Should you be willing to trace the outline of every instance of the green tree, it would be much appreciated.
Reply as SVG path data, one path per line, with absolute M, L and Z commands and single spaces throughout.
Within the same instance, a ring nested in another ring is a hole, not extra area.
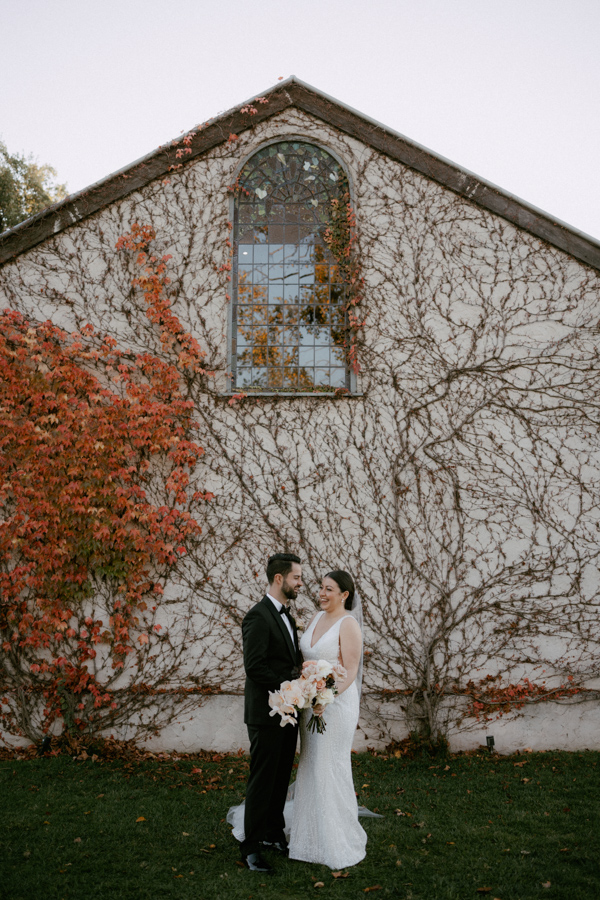
M 10 228 L 52 204 L 64 198 L 67 194 L 66 184 L 56 184 L 55 180 L 57 173 L 50 165 L 39 165 L 31 155 L 11 154 L 5 144 L 0 140 L 0 232 Z

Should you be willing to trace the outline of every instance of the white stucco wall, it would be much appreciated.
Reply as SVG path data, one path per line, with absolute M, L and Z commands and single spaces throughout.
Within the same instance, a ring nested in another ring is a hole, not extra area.
M 346 166 L 351 179 L 365 283 L 365 341 L 370 361 L 358 379 L 365 398 L 269 401 L 232 408 L 215 396 L 196 397 L 207 454 L 197 476 L 217 496 L 212 508 L 201 513 L 218 537 L 201 544 L 170 585 L 171 597 L 194 605 L 202 640 L 190 644 L 190 668 L 223 664 L 227 689 L 240 687 L 239 616 L 262 595 L 264 558 L 284 545 L 297 548 L 306 561 L 307 591 L 298 605 L 306 623 L 321 575 L 336 564 L 356 574 L 368 615 L 366 691 L 401 688 L 420 669 L 431 646 L 431 665 L 449 676 L 506 670 L 514 681 L 546 660 L 564 657 L 554 676 L 560 679 L 579 652 L 579 672 L 593 676 L 594 638 L 572 638 L 569 628 L 575 607 L 556 592 L 573 578 L 566 548 L 547 585 L 542 562 L 538 575 L 511 582 L 508 568 L 523 559 L 540 560 L 559 519 L 574 532 L 589 556 L 579 602 L 583 622 L 594 622 L 600 578 L 589 539 L 598 517 L 594 511 L 600 479 L 596 425 L 537 418 L 535 442 L 515 411 L 547 396 L 547 369 L 529 365 L 545 353 L 560 356 L 561 339 L 576 364 L 592 355 L 595 338 L 588 329 L 600 318 L 600 275 L 576 260 L 307 114 L 293 110 L 273 117 L 166 178 L 160 179 L 28 251 L 0 270 L 0 304 L 71 330 L 86 323 L 117 335 L 124 346 L 160 352 L 156 335 L 129 283 L 136 271 L 128 258 L 114 254 L 115 241 L 136 222 L 154 225 L 159 253 L 168 253 L 178 316 L 207 350 L 207 367 L 216 371 L 216 388 L 226 388 L 229 283 L 219 267 L 227 261 L 232 184 L 243 160 L 267 140 L 298 137 L 328 146 Z M 486 733 L 495 733 L 497 749 L 600 746 L 597 703 L 536 706 L 512 724 L 507 718 L 481 729 L 451 731 L 452 746 L 461 750 L 481 743 Z M 239 698 L 225 695 L 206 700 L 192 720 L 168 726 L 151 743 L 158 748 L 236 750 L 247 745 Z M 504 648 L 486 658 L 496 623 L 490 604 L 477 608 L 477 592 L 501 567 L 504 579 L 493 598 L 506 612 L 512 602 L 544 609 L 544 634 L 530 646 L 524 625 L 516 659 Z M 379 744 L 407 734 L 400 712 L 392 723 L 383 707 L 377 721 L 365 713 L 377 705 L 369 698 L 355 747 Z M 534 526 L 525 489 L 527 482 L 548 508 Z M 466 505 L 457 517 L 452 472 L 461 480 Z M 558 450 L 568 458 L 561 469 L 547 459 Z M 576 383 L 569 402 L 576 406 L 586 385 Z M 165 624 L 176 627 L 177 606 L 165 611 Z M 240 485 L 240 473 L 253 474 L 254 485 Z M 543 487 L 544 474 L 554 479 L 551 493 Z M 454 435 L 459 419 L 464 439 Z M 448 640 L 437 640 L 446 627 Z

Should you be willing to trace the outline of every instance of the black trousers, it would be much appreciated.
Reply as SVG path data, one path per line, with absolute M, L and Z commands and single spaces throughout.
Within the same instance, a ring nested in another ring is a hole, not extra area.
M 283 812 L 297 743 L 298 728 L 289 724 L 281 728 L 278 716 L 277 722 L 261 725 L 247 725 L 251 745 L 250 750 L 250 771 L 247 785 L 244 822 L 245 838 L 241 845 L 242 856 L 260 851 L 260 841 L 285 841 Z

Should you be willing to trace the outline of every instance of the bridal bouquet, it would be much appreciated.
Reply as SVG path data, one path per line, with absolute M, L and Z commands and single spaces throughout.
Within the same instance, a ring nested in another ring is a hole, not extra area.
M 277 691 L 269 692 L 270 716 L 280 714 L 282 727 L 289 723 L 296 724 L 299 711 L 317 706 L 325 706 L 333 702 L 338 691 L 337 682 L 346 679 L 347 671 L 339 664 L 332 664 L 325 660 L 309 660 L 303 663 L 301 676 L 297 679 L 283 682 Z M 321 735 L 325 730 L 325 724 L 320 715 L 313 714 L 307 725 L 308 729 Z

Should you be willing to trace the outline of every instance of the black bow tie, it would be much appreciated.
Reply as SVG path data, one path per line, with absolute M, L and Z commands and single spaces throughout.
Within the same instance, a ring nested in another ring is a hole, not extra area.
M 282 605 L 280 609 L 279 610 L 279 614 L 283 616 L 284 615 L 290 617 L 290 613 L 289 609 L 285 606 Z

